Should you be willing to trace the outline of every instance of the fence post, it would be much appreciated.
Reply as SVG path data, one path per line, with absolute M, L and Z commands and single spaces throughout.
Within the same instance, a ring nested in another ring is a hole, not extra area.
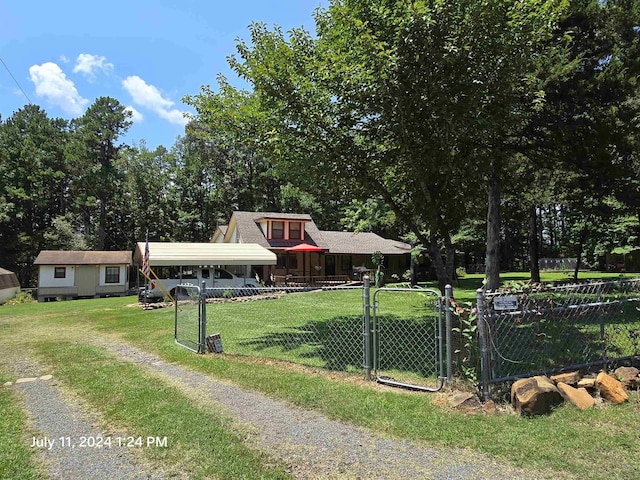
M 200 335 L 199 342 L 198 351 L 203 354 L 206 353 L 206 322 L 207 324 L 206 315 L 206 281 L 203 280 L 201 286 L 199 302 L 200 302 L 200 326 L 199 331 Z
M 477 309 L 477 320 L 479 344 L 481 356 L 481 378 L 480 382 L 482 391 L 481 395 L 483 401 L 489 400 L 489 367 L 490 369 L 488 342 L 486 325 L 484 315 L 484 304 L 485 300 L 483 288 L 479 288 L 476 293 Z
M 363 308 L 364 312 L 363 319 L 363 330 L 364 352 L 364 360 L 365 380 L 371 380 L 371 371 L 372 367 L 371 354 L 371 329 L 370 306 L 370 279 L 368 275 L 365 275 L 363 279 Z
M 451 306 L 451 300 L 453 296 L 453 290 L 451 285 L 447 284 L 445 287 L 445 300 L 444 304 L 445 312 L 446 344 L 446 353 L 447 373 L 446 380 L 449 385 L 452 381 L 453 364 L 452 347 L 452 329 Z

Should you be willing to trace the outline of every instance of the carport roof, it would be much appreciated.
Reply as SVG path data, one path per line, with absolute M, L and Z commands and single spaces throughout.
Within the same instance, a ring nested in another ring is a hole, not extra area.
M 159 242 L 149 242 L 149 266 L 171 265 L 182 266 L 215 265 L 276 265 L 276 254 L 256 244 L 208 243 L 181 243 Z M 145 242 L 138 242 L 136 251 L 134 253 L 134 261 L 139 264 L 144 256 Z

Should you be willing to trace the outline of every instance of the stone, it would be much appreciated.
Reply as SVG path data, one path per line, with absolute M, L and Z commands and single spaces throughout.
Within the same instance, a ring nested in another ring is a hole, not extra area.
M 35 381 L 38 379 L 35 377 L 29 377 L 27 378 L 23 378 L 17 379 L 15 383 L 17 384 L 31 382 Z
M 3 386 L 8 387 L 13 385 L 13 382 L 9 381 L 8 381 L 4 383 Z
M 522 415 L 542 415 L 550 413 L 552 408 L 564 402 L 563 398 L 558 389 L 546 376 L 537 376 L 518 380 L 512 385 L 511 392 L 511 398 L 512 404 L 517 412 Z
M 592 389 L 596 389 L 596 387 L 595 382 L 596 382 L 595 378 L 589 378 L 583 378 L 577 383 L 577 387 L 580 388 Z
M 596 378 L 596 385 L 602 398 L 615 404 L 619 404 L 628 401 L 629 397 L 627 393 L 624 389 L 621 382 L 604 372 L 600 372 Z
M 497 413 L 497 407 L 494 401 L 493 400 L 489 400 L 482 405 L 482 410 L 485 414 L 489 415 L 493 415 Z
M 473 410 L 481 406 L 479 399 L 477 395 L 472 393 L 457 393 L 451 397 L 449 403 L 453 408 L 467 410 Z
M 40 377 L 40 380 L 46 380 L 44 381 L 50 380 L 54 377 L 50 374 L 46 375 L 44 375 Z
M 594 398 L 589 394 L 585 388 L 575 388 L 563 382 L 559 382 L 557 385 L 559 392 L 566 401 L 574 405 L 581 410 L 585 410 L 594 406 L 595 402 Z
M 580 372 L 576 371 L 574 372 L 570 372 L 554 375 L 549 378 L 556 385 L 561 382 L 570 385 L 576 385 L 581 378 Z
M 615 376 L 622 384 L 626 389 L 637 389 L 640 385 L 640 370 L 635 367 L 618 367 L 614 372 Z

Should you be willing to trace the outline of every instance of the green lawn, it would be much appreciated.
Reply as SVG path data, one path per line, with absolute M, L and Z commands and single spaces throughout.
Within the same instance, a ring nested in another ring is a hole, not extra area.
M 258 360 L 246 355 L 196 355 L 173 343 L 173 309 L 142 310 L 135 305 L 135 297 L 0 306 L 0 342 L 8 352 L 0 358 L 0 371 L 10 371 L 4 366 L 24 354 L 34 355 L 51 367 L 57 377 L 105 415 L 109 422 L 132 431 L 161 432 L 167 420 L 161 415 L 147 416 L 150 403 L 140 402 L 140 392 L 156 386 L 150 401 L 168 409 L 168 399 L 176 399 L 180 408 L 203 421 L 211 421 L 195 402 L 183 397 L 169 386 L 146 380 L 137 366 L 123 365 L 102 349 L 90 344 L 102 337 L 126 341 L 170 361 L 304 407 L 316 410 L 334 418 L 395 436 L 435 445 L 466 447 L 487 453 L 520 466 L 557 471 L 559 478 L 570 474 L 579 478 L 623 479 L 640 477 L 640 402 L 634 393 L 629 403 L 616 407 L 605 405 L 591 411 L 581 412 L 570 406 L 561 407 L 548 417 L 525 419 L 506 414 L 494 415 L 464 415 L 439 406 L 438 395 L 410 392 L 378 386 L 363 381 L 355 360 L 347 359 L 355 367 L 344 374 L 328 374 L 324 369 L 296 367 L 287 362 Z M 335 295 L 327 305 L 318 306 L 318 292 L 287 296 L 279 311 L 280 318 L 295 335 L 303 335 L 305 326 L 328 319 L 362 315 L 354 305 L 362 304 L 359 292 L 352 292 L 353 297 Z M 242 453 L 243 461 L 225 467 L 231 476 L 283 476 L 282 470 L 243 445 L 242 437 L 231 430 L 231 436 L 222 438 L 216 433 L 212 442 L 225 442 L 226 449 Z M 200 461 L 208 456 L 199 448 L 197 427 L 185 425 L 174 440 L 180 444 L 180 455 L 157 451 L 149 460 L 178 470 L 182 468 L 184 457 L 194 459 L 193 476 L 205 476 L 210 473 Z M 225 305 L 224 316 L 236 318 L 253 315 L 272 300 L 266 300 L 261 307 L 260 302 Z M 0 439 L 9 435 L 27 437 L 23 422 L 0 422 Z M 285 348 L 278 348 L 287 355 L 308 354 L 312 364 L 323 357 L 312 347 Z M 472 297 L 482 278 L 470 276 L 461 280 L 467 290 L 458 289 L 459 297 Z M 104 402 L 104 396 L 109 389 L 121 389 L 117 412 Z M 281 326 L 272 320 L 259 327 L 257 339 Z M 21 415 L 17 405 L 0 386 L 0 398 L 9 398 L 9 411 Z M 223 335 L 223 343 L 230 348 L 235 340 L 231 332 Z M 5 453 L 0 440 L 0 466 L 11 453 Z M 393 308 L 411 310 L 411 304 L 401 302 Z M 180 411 L 166 411 L 167 417 L 181 418 Z M 229 419 L 223 419 L 220 428 L 228 426 Z M 23 453 L 23 462 L 29 465 L 29 456 Z M 605 458 L 596 469 L 593 461 Z M 210 316 L 211 325 L 216 325 L 216 316 Z M 106 374 L 110 383 L 102 384 Z

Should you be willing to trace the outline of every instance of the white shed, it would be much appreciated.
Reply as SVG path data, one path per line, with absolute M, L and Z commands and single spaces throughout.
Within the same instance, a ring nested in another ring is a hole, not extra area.
M 59 297 L 66 298 L 121 296 L 128 294 L 129 290 L 129 267 L 132 262 L 131 252 L 127 251 L 58 251 L 46 250 L 40 252 L 33 265 L 39 265 L 39 276 L 37 297 L 39 301 L 53 300 Z

